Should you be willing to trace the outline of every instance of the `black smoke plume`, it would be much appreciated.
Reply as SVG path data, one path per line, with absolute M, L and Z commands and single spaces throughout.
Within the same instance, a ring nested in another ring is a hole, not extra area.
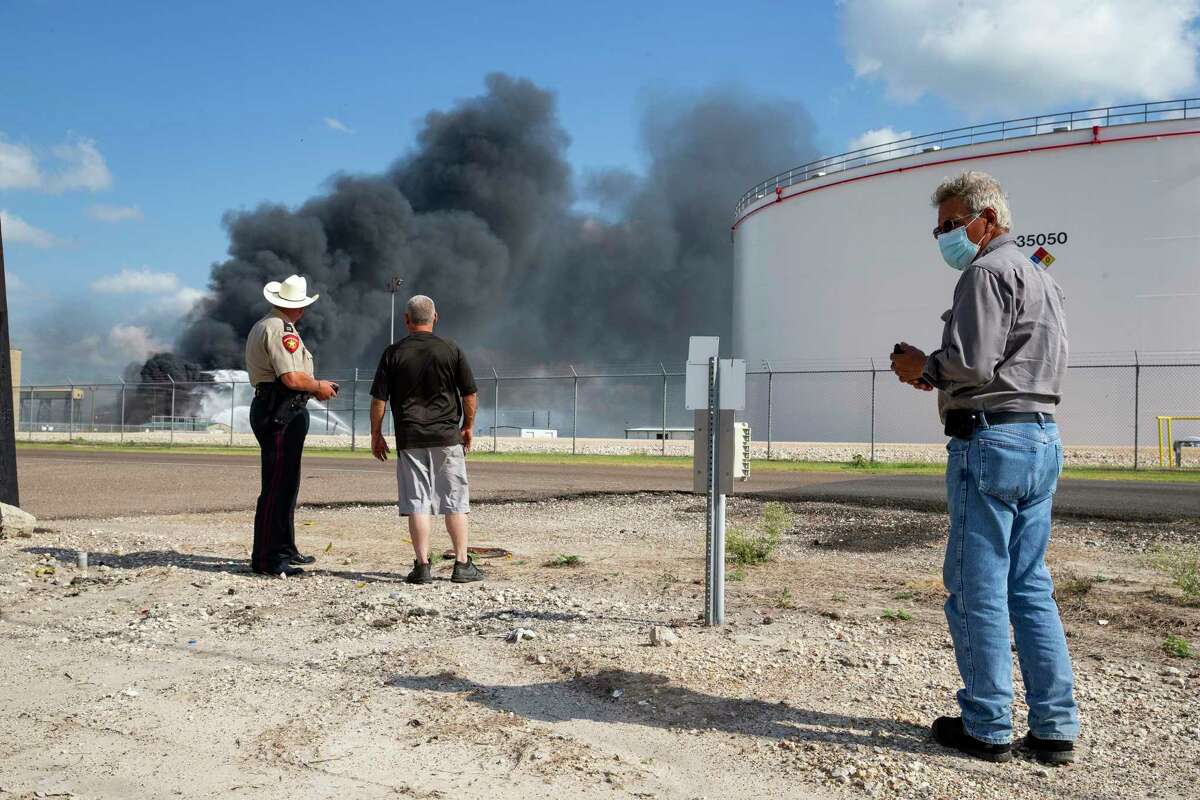
M 213 378 L 196 364 L 187 361 L 172 353 L 161 353 L 151 356 L 142 366 L 132 365 L 126 370 L 124 380 L 134 385 L 133 391 L 129 393 L 126 408 L 126 420 L 139 425 L 155 417 L 189 417 L 196 413 L 200 397 L 197 391 L 204 384 L 212 384 Z M 173 404 L 170 385 L 173 380 L 176 388 Z
M 681 358 L 689 333 L 730 331 L 732 249 L 729 232 L 733 206 L 742 191 L 762 178 L 814 155 L 809 119 L 799 107 L 757 99 L 731 89 L 716 89 L 688 99 L 660 99 L 648 104 L 640 128 L 647 164 L 644 174 L 616 171 L 574 179 L 566 158 L 569 139 L 556 118 L 554 95 L 526 80 L 493 73 L 482 95 L 427 115 L 413 151 L 378 176 L 335 176 L 328 192 L 293 209 L 271 204 L 225 215 L 230 238 L 229 259 L 213 267 L 209 296 L 188 321 L 178 343 L 179 354 L 205 369 L 242 367 L 245 334 L 266 309 L 262 285 L 299 272 L 321 296 L 302 321 L 303 336 L 325 372 L 372 365 L 387 342 L 389 318 L 388 280 L 394 275 L 405 277 L 404 296 L 427 293 L 437 301 L 444 331 L 486 365 L 521 365 L 552 362 L 648 362 Z

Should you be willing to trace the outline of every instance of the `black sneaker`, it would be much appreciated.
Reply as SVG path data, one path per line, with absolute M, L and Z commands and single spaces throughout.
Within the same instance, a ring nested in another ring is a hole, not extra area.
M 315 564 L 317 560 L 315 556 L 297 553 L 287 558 L 287 563 L 294 566 L 309 565 Z
M 991 762 L 1007 762 L 1012 759 L 1011 744 L 993 744 L 978 740 L 966 733 L 960 717 L 938 717 L 932 725 L 932 732 L 935 740 L 944 747 L 955 749 L 967 755 Z
M 1061 765 L 1073 763 L 1075 759 L 1074 742 L 1069 740 L 1051 740 L 1038 738 L 1029 732 L 1024 738 L 1020 746 L 1022 750 L 1031 754 L 1034 758 L 1043 763 L 1053 765 Z
M 252 565 L 252 569 L 255 574 L 277 577 L 281 575 L 288 577 L 295 577 L 304 574 L 304 570 L 290 565 L 286 562 L 282 562 L 274 566 L 265 567 Z
M 427 562 L 423 564 L 414 560 L 414 565 L 413 570 L 405 577 L 405 582 L 409 584 L 428 584 L 432 583 L 431 564 Z
M 451 581 L 455 583 L 464 583 L 475 582 L 484 580 L 485 575 L 474 563 L 469 555 L 468 560 L 464 563 L 456 561 L 453 570 Z

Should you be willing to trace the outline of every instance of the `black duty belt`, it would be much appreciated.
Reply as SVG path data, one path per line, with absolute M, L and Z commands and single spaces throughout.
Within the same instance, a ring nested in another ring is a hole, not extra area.
M 1008 424 L 1031 423 L 1054 424 L 1055 420 L 1054 414 L 1031 412 L 990 412 L 974 410 L 953 410 L 946 412 L 945 435 L 957 438 L 970 438 L 978 427 L 985 425 L 989 426 Z

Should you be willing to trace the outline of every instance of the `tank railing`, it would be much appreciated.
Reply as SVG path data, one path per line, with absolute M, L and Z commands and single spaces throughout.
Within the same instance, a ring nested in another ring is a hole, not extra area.
M 742 196 L 735 209 L 736 218 L 751 204 L 798 183 L 870 164 L 921 153 L 935 152 L 946 148 L 1077 129 L 1152 122 L 1200 117 L 1200 98 L 1186 99 L 1114 106 L 1048 114 L 956 128 L 879 144 L 819 159 L 793 168 L 760 182 Z

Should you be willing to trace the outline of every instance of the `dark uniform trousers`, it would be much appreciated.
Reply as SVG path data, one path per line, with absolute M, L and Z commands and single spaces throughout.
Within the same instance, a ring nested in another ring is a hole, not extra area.
M 310 419 L 307 409 L 300 411 L 284 426 L 272 420 L 272 399 L 268 396 L 255 396 L 250 409 L 250 423 L 261 450 L 261 489 L 257 504 L 254 527 L 254 541 L 251 561 L 252 567 L 265 569 L 278 567 L 286 560 L 299 554 L 295 543 L 294 516 L 300 483 L 303 446 L 309 427 Z

